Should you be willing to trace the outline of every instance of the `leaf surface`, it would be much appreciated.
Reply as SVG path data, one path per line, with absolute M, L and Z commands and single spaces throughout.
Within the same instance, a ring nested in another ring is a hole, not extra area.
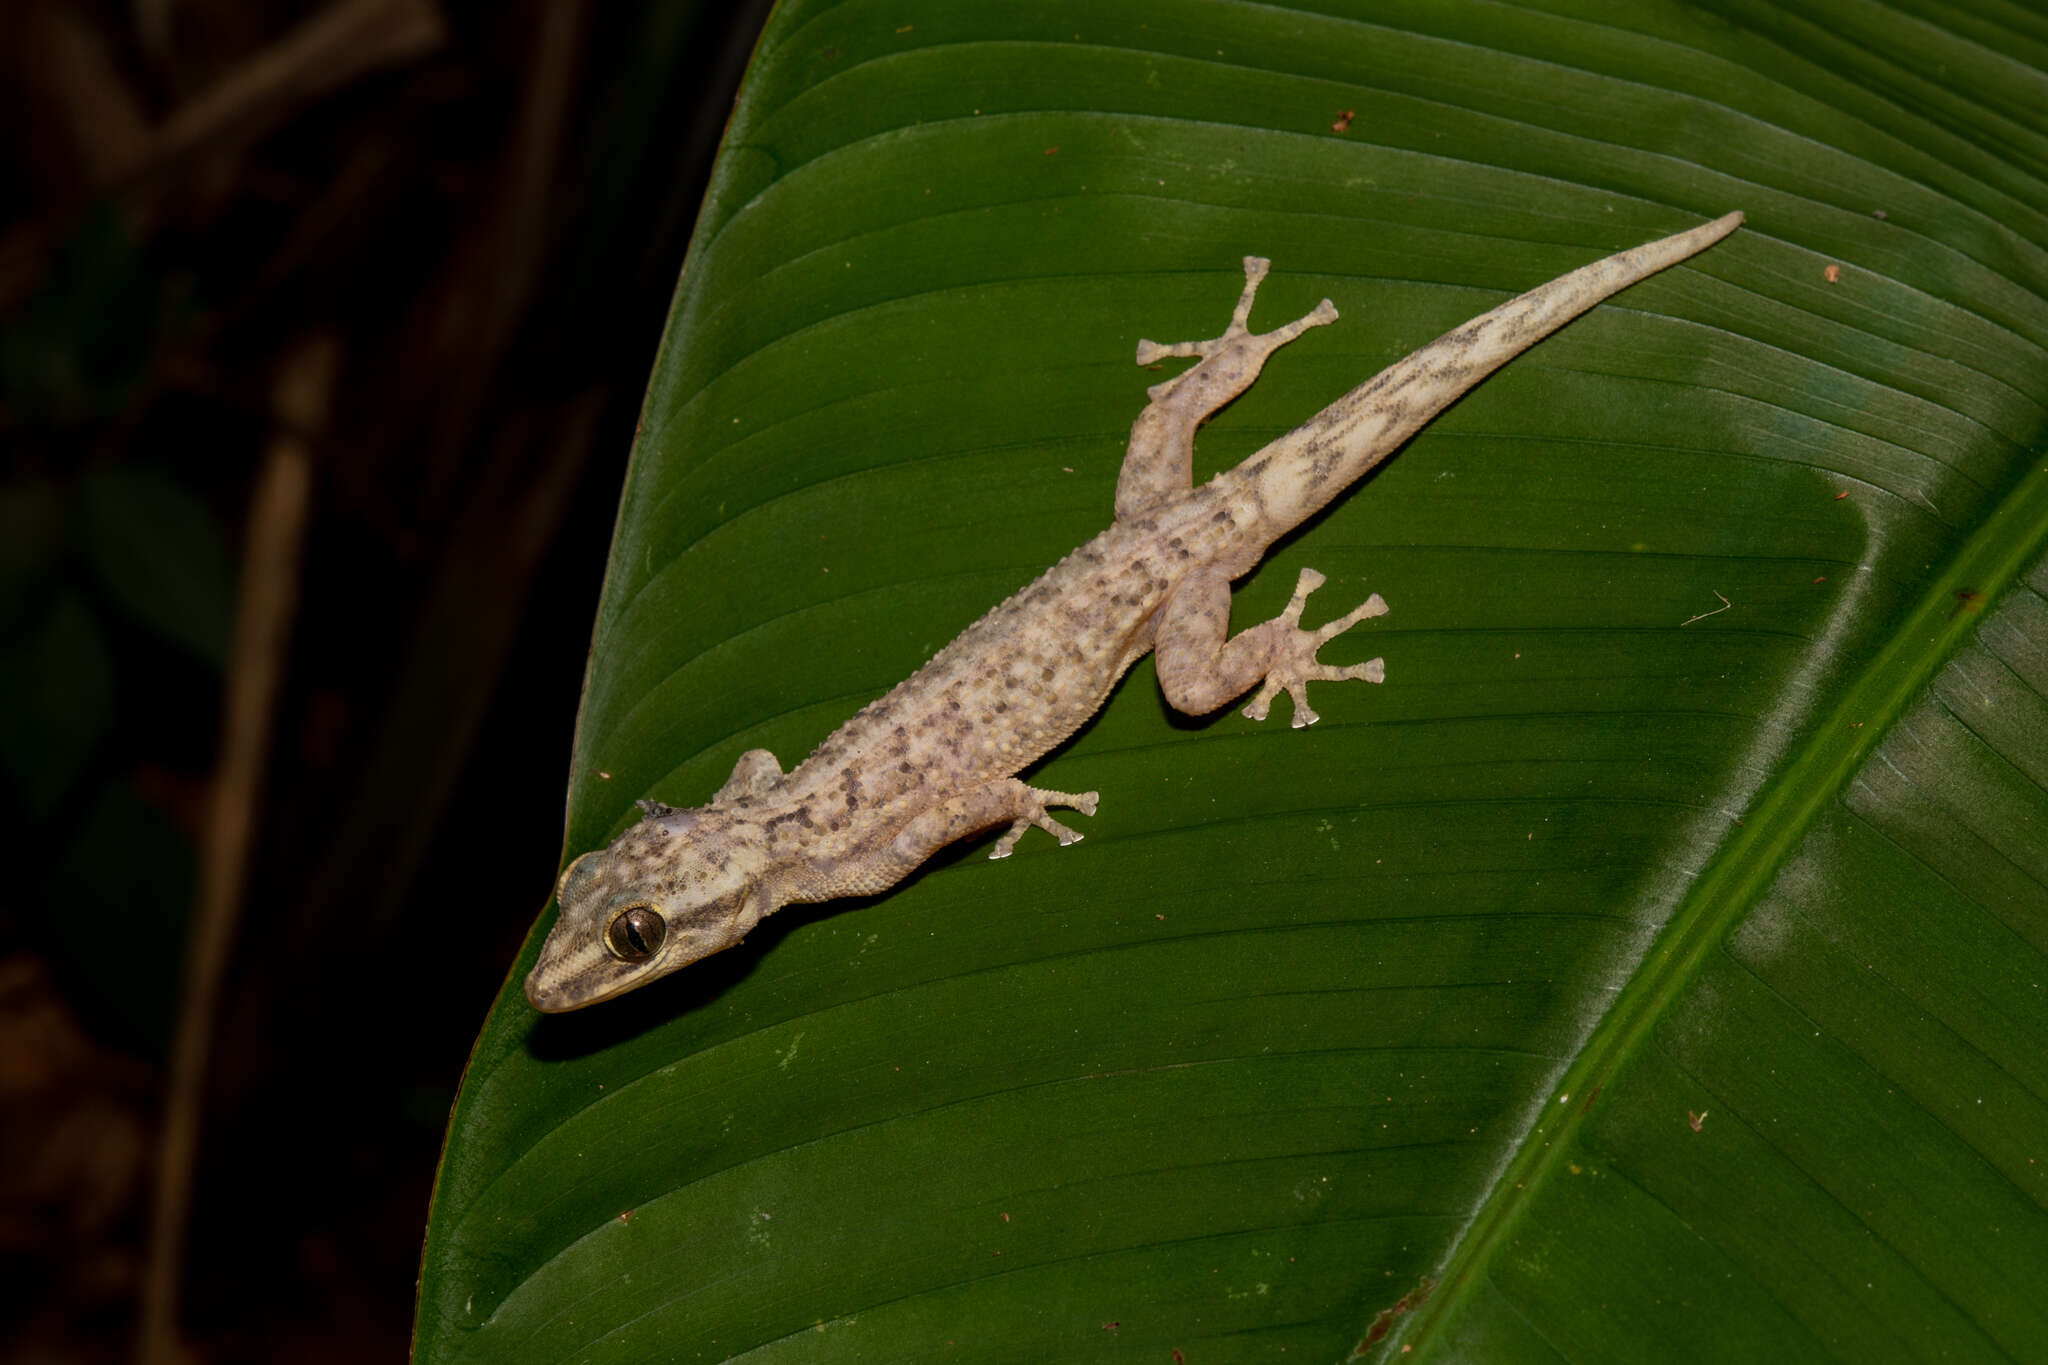
M 1233 463 L 1389 362 L 1516 292 L 1610 252 L 1741 207 L 1750 225 L 1714 250 L 1632 289 L 1509 365 L 1273 554 L 1237 592 L 1238 622 L 1272 616 L 1305 565 L 1327 573 L 1310 624 L 1377 590 L 1394 612 L 1329 646 L 1327 662 L 1386 656 L 1386 686 L 1319 685 L 1316 729 L 1171 714 L 1143 662 L 1084 733 L 1033 771 L 1048 787 L 1104 792 L 1080 846 L 1030 836 L 1003 865 L 956 848 L 887 897 L 782 911 L 740 948 L 590 1013 L 540 1021 L 518 993 L 550 909 L 483 1029 L 451 1128 L 422 1268 L 420 1361 L 855 1360 L 1342 1359 L 1354 1352 L 1446 1359 L 2023 1358 L 2048 1350 L 2048 702 L 2048 473 L 2043 470 L 2043 21 L 2007 5 L 1407 5 L 789 0 L 770 21 L 738 105 L 655 369 L 597 622 L 571 778 L 564 861 L 628 827 L 636 797 L 701 804 L 753 746 L 793 763 L 990 606 L 1107 523 L 1122 444 L 1146 383 L 1132 344 L 1216 334 L 1248 252 L 1273 258 L 1258 321 L 1336 301 L 1344 320 L 1292 343 L 1198 442 L 1197 476 Z

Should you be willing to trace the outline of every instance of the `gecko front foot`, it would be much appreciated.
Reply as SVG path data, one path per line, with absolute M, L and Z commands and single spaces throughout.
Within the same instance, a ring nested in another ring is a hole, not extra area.
M 1320 716 L 1308 705 L 1306 683 L 1312 680 L 1363 680 L 1379 684 L 1385 677 L 1382 657 L 1351 666 L 1324 666 L 1315 659 L 1321 645 L 1363 620 L 1386 614 L 1389 608 L 1377 592 L 1349 613 L 1311 632 L 1297 625 L 1308 597 L 1327 580 L 1320 571 L 1304 568 L 1286 610 L 1271 623 L 1278 637 L 1274 642 L 1274 660 L 1267 672 L 1261 690 L 1242 713 L 1250 719 L 1265 720 L 1275 697 L 1284 689 L 1293 701 L 1292 727 L 1301 728 L 1315 723 Z
M 1050 806 L 1068 807 L 1090 817 L 1096 813 L 1099 792 L 1072 794 L 1031 788 L 1026 786 L 1016 803 L 1017 815 L 1010 828 L 990 850 L 991 860 L 1008 857 L 1025 831 L 1034 825 L 1055 836 L 1062 846 L 1081 841 L 1083 835 L 1053 818 L 1047 811 Z

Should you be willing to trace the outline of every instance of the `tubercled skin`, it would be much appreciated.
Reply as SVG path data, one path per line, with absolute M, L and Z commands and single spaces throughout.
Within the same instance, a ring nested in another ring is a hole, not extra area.
M 1271 353 L 1309 328 L 1337 321 L 1331 302 L 1269 333 L 1251 333 L 1248 316 L 1269 262 L 1245 257 L 1245 284 L 1222 336 L 1171 345 L 1139 342 L 1137 363 L 1192 357 L 1194 366 L 1153 386 L 1130 434 L 1110 527 L 983 616 L 908 679 L 858 713 L 787 774 L 766 750 L 749 751 L 706 806 L 685 810 L 643 801 L 643 819 L 606 848 L 576 858 L 558 883 L 559 917 L 525 986 L 535 1008 L 560 1013 L 608 999 L 741 941 L 762 917 L 787 904 L 882 892 L 948 843 L 992 827 L 1008 826 L 990 854 L 1001 859 L 1034 827 L 1068 845 L 1083 836 L 1051 812 L 1094 813 L 1099 794 L 1039 790 L 1016 776 L 1076 731 L 1103 703 L 1119 677 L 1152 650 L 1164 695 L 1177 710 L 1203 715 L 1258 687 L 1245 714 L 1262 720 L 1281 691 L 1291 696 L 1293 726 L 1314 724 L 1308 681 L 1383 681 L 1383 660 L 1338 668 L 1316 662 L 1321 644 L 1389 609 L 1377 593 L 1314 632 L 1298 626 L 1305 602 L 1325 578 L 1305 569 L 1280 617 L 1229 633 L 1230 585 L 1257 565 L 1269 546 L 1386 458 L 1445 407 L 1509 359 L 1621 289 L 1709 247 L 1742 225 L 1741 212 L 1587 265 L 1504 303 L 1408 355 L 1206 485 L 1192 485 L 1192 444 L 1199 425 L 1253 384 Z M 667 932 L 652 935 L 646 914 L 633 916 L 630 934 L 607 934 L 621 915 L 655 911 Z

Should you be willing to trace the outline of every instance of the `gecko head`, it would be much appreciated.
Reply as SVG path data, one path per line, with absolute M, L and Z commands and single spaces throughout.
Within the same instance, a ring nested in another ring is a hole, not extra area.
M 607 848 L 581 855 L 562 873 L 557 889 L 559 915 L 525 984 L 528 1000 L 542 1012 L 566 1012 L 607 1000 L 742 941 L 767 909 L 756 893 L 765 862 L 749 828 L 707 811 L 649 806 L 647 816 Z

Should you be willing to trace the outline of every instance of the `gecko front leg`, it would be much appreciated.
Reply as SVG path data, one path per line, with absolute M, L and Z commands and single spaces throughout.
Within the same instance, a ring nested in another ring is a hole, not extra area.
M 890 845 L 891 854 L 912 869 L 942 847 L 975 832 L 1009 820 L 1012 826 L 989 852 L 992 860 L 1008 856 L 1023 833 L 1034 825 L 1054 835 L 1062 846 L 1080 841 L 1083 836 L 1050 816 L 1049 807 L 1069 807 L 1091 817 L 1096 812 L 1099 792 L 1075 794 L 1036 789 L 1015 778 L 1001 778 L 964 792 L 925 810 L 902 828 Z
M 754 749 L 741 754 L 729 778 L 712 798 L 716 802 L 731 802 L 745 797 L 765 795 L 784 775 L 773 753 L 765 749 Z
M 1280 616 L 1229 637 L 1230 577 L 1214 566 L 1195 573 L 1178 585 L 1162 609 L 1155 640 L 1157 676 L 1168 702 L 1184 713 L 1198 715 L 1217 709 L 1261 681 L 1265 684 L 1243 713 L 1254 720 L 1266 719 L 1272 699 L 1285 689 L 1293 700 L 1292 726 L 1300 729 L 1320 719 L 1308 703 L 1306 685 L 1309 680 L 1361 680 L 1378 683 L 1384 680 L 1384 662 L 1379 658 L 1351 666 L 1322 665 L 1315 658 L 1320 646 L 1362 620 L 1386 614 L 1389 609 L 1377 592 L 1349 613 L 1310 632 L 1298 625 L 1307 597 L 1327 580 L 1315 569 L 1302 569 L 1293 595 Z

